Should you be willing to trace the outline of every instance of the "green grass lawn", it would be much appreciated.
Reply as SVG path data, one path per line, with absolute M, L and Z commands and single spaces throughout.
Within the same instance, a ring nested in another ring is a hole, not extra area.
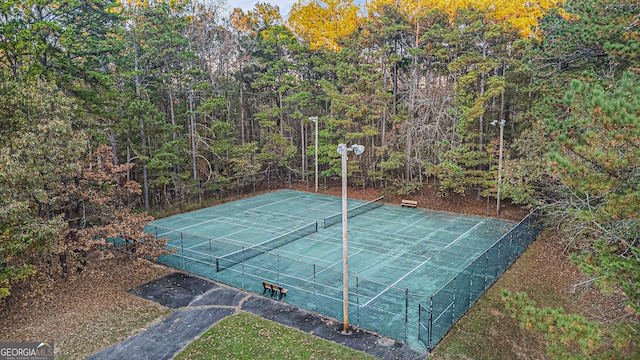
M 262 318 L 249 313 L 242 312 L 222 320 L 189 345 L 173 359 L 181 360 L 186 359 L 376 359 L 369 355 L 317 337 L 303 332 Z

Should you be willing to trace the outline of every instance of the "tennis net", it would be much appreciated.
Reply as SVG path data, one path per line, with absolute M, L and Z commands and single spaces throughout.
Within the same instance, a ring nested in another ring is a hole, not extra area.
M 249 247 L 243 248 L 237 251 L 216 258 L 216 273 L 224 269 L 280 247 L 307 236 L 318 231 L 318 222 L 314 222 L 277 237 Z
M 347 213 L 347 218 L 351 218 L 353 217 L 372 210 L 381 206 L 384 205 L 384 196 L 383 196 L 376 199 L 348 210 Z M 326 228 L 338 223 L 342 222 L 342 213 L 338 213 L 323 219 L 323 227 Z

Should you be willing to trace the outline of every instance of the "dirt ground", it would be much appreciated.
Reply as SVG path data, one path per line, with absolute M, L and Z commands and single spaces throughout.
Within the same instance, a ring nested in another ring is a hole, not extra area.
M 403 199 L 418 201 L 418 207 L 422 208 L 452 212 L 473 215 L 491 217 L 515 221 L 520 221 L 528 214 L 528 210 L 505 202 L 501 203 L 501 210 L 499 215 L 496 214 L 496 199 L 479 199 L 473 194 L 464 197 L 456 196 L 442 196 L 436 188 L 435 190 L 428 184 L 422 191 L 403 196 L 397 195 L 384 194 L 383 190 L 370 187 L 362 188 L 358 188 L 352 187 L 348 188 L 348 197 L 363 200 L 372 200 L 384 195 L 386 202 L 394 204 L 400 204 Z M 320 186 L 319 193 L 337 196 L 341 196 L 341 186 L 333 184 L 326 187 Z M 299 183 L 290 187 L 295 190 L 314 192 L 314 184 Z
M 155 302 L 145 300 L 127 292 L 135 287 L 166 275 L 174 270 L 146 261 L 133 261 L 117 256 L 109 259 L 91 261 L 84 271 L 65 280 L 57 279 L 54 286 L 48 286 L 52 281 L 41 283 L 33 282 L 30 290 L 17 290 L 11 298 L 0 305 L 0 341 L 35 341 L 56 340 L 56 359 L 75 359 L 84 358 L 101 349 L 106 348 L 144 330 L 170 314 L 172 310 Z M 612 321 L 629 315 L 619 297 L 602 296 L 568 260 L 559 239 L 548 238 L 533 244 L 532 251 L 525 253 L 529 260 L 529 265 L 517 271 L 516 278 L 521 279 L 513 284 L 515 291 L 538 286 L 543 287 L 546 291 L 559 293 L 548 297 L 555 303 L 538 305 L 555 307 L 559 305 L 601 321 Z M 463 198 L 443 198 L 427 189 L 421 194 L 402 197 L 396 196 L 387 198 L 387 202 L 399 203 L 402 198 L 417 200 L 420 207 L 484 216 L 495 216 L 495 201 L 477 200 L 474 195 Z M 519 221 L 529 211 L 505 204 L 499 218 Z M 349 197 L 371 200 L 381 195 L 380 189 L 350 189 Z M 340 186 L 333 186 L 320 192 L 340 196 Z M 293 187 L 298 190 L 313 191 L 312 185 L 301 184 Z M 24 296 L 34 292 L 36 296 Z
M 127 293 L 129 289 L 172 272 L 169 268 L 146 261 L 133 261 L 123 256 L 117 256 L 100 260 L 94 258 L 81 273 L 73 274 L 65 280 L 55 277 L 54 281 L 47 279 L 31 283 L 31 288 L 13 289 L 13 297 L 0 305 L 0 341 L 55 341 L 56 359 L 81 359 L 102 348 L 123 340 L 144 328 L 152 320 L 168 315 L 169 311 L 164 307 Z

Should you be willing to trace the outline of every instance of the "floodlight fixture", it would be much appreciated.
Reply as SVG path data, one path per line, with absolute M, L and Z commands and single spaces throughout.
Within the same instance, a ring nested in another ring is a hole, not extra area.
M 346 144 L 342 143 L 338 145 L 337 151 L 339 154 L 343 154 L 348 151 Z
M 362 154 L 364 152 L 365 148 L 363 145 L 355 144 L 351 146 L 355 154 L 358 155 Z
M 353 151 L 356 155 L 360 155 L 364 152 L 365 148 L 363 145 L 355 144 L 349 147 L 346 146 L 346 144 L 342 143 L 338 145 L 337 152 L 340 154 L 344 155 L 350 151 Z

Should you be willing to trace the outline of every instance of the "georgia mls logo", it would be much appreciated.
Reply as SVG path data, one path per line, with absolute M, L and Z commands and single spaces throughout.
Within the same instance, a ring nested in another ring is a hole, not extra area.
M 0 360 L 54 360 L 54 342 L 2 342 L 0 345 Z

